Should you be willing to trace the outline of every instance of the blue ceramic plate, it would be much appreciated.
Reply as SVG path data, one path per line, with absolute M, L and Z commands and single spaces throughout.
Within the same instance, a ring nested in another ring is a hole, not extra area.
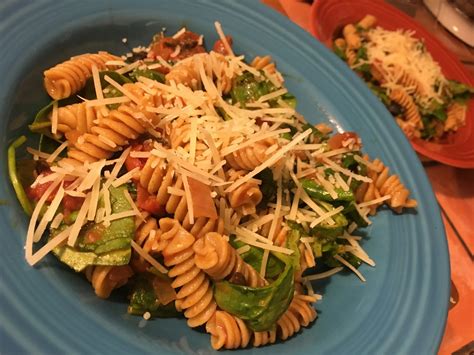
M 207 335 L 187 328 L 184 320 L 154 320 L 146 322 L 142 318 L 126 315 L 126 304 L 118 298 L 105 301 L 96 298 L 85 278 L 63 267 L 50 255 L 37 268 L 30 268 L 24 260 L 23 245 L 27 227 L 27 218 L 22 212 L 7 178 L 6 148 L 13 139 L 24 133 L 35 111 L 49 100 L 42 88 L 42 70 L 79 53 L 107 50 L 113 53 L 128 52 L 120 40 L 126 36 L 131 47 L 149 43 L 153 34 L 166 27 L 171 34 L 184 25 L 206 37 L 208 44 L 217 39 L 212 22 L 220 20 L 226 33 L 233 35 L 235 53 L 244 53 L 248 58 L 268 54 L 273 56 L 286 77 L 288 89 L 298 98 L 300 112 L 313 122 L 330 122 L 339 130 L 355 130 L 361 134 L 367 153 L 380 158 L 399 175 L 419 202 L 418 212 L 397 216 L 388 210 L 381 211 L 370 228 L 364 246 L 377 263 L 376 268 L 360 267 L 368 282 L 362 284 L 352 273 L 339 274 L 328 281 L 314 283 L 314 288 L 325 296 L 317 305 L 319 316 L 315 324 L 286 342 L 267 348 L 245 350 L 256 353 L 381 353 L 436 353 L 442 336 L 446 318 L 449 289 L 449 262 L 446 242 L 438 208 L 429 183 L 415 154 L 387 111 L 345 65 L 309 35 L 278 14 L 255 2 L 157 0 L 73 1 L 10 1 L 0 4 L 0 46 L 1 50 L 0 121 L 1 176 L 0 193 L 1 284 L 0 353 L 86 353 L 90 354 L 185 353 L 207 353 L 212 352 Z

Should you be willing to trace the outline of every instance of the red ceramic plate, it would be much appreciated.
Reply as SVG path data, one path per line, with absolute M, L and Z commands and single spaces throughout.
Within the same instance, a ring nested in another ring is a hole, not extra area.
M 424 39 L 427 48 L 433 57 L 440 65 L 445 76 L 449 79 L 453 79 L 474 86 L 474 79 L 453 54 L 449 51 L 425 29 L 411 18 L 390 5 L 379 0 L 320 0 L 313 3 L 311 15 L 311 28 L 312 34 L 326 45 L 331 48 L 334 33 L 341 30 L 344 25 L 356 22 L 368 13 L 377 17 L 377 24 L 385 29 L 392 30 L 400 28 L 414 30 L 417 38 Z M 470 100 L 466 118 L 466 125 L 450 136 L 442 143 L 430 143 L 417 138 L 411 141 L 413 148 L 420 154 L 434 160 L 453 166 L 463 168 L 474 168 L 474 100 Z

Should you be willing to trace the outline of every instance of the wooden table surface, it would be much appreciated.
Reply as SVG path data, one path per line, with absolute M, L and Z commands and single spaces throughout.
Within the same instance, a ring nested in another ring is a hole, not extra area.
M 474 208 L 474 169 L 458 169 L 434 162 L 424 163 L 425 169 L 442 210 L 442 216 L 446 231 L 450 255 L 452 288 L 451 297 L 452 302 L 444 335 L 439 351 L 439 355 L 456 353 L 456 355 L 467 354 L 474 354 Z M 389 2 L 408 14 L 425 27 L 443 43 L 445 47 L 454 53 L 474 77 L 474 48 L 469 47 L 446 30 L 441 25 L 420 0 L 390 0 Z M 262 0 L 262 2 L 284 15 L 303 28 L 309 31 L 310 13 L 310 0 Z

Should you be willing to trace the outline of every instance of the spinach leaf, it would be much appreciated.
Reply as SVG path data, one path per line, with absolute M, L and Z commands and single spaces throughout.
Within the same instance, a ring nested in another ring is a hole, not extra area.
M 16 149 L 23 145 L 27 140 L 25 136 L 22 136 L 17 139 L 9 146 L 7 156 L 8 154 L 8 166 L 9 176 L 17 197 L 23 209 L 27 215 L 31 215 L 33 209 L 30 201 L 27 196 L 17 170 Z
M 293 297 L 294 289 L 294 270 L 292 265 L 288 264 L 280 275 L 274 282 L 267 286 L 259 288 L 255 288 L 233 284 L 227 281 L 215 282 L 215 297 L 217 305 L 222 309 L 244 320 L 250 329 L 254 331 L 266 331 L 272 329 L 280 317 L 288 308 Z
M 260 270 L 263 256 L 263 250 L 252 246 L 250 248 L 247 252 L 240 254 L 241 258 L 248 264 L 258 271 Z M 265 276 L 271 279 L 277 277 L 284 269 L 284 263 L 281 261 L 274 255 L 270 252 L 268 259 L 266 271 Z M 236 249 L 248 244 L 243 242 L 239 241 L 233 236 L 230 240 L 230 244 Z
M 453 100 L 461 104 L 466 104 L 474 94 L 474 87 L 472 87 L 466 84 L 453 80 L 448 80 L 449 91 L 450 91 L 453 96 Z
M 141 273 L 132 282 L 132 289 L 128 299 L 130 299 L 127 313 L 140 316 L 149 311 L 152 317 L 174 317 L 180 315 L 176 310 L 174 302 L 169 303 L 166 305 L 161 304 L 158 299 L 154 290 L 153 283 L 153 278 L 157 276 L 146 273 Z
M 347 219 L 356 223 L 358 227 L 366 227 L 368 224 L 365 219 L 361 216 L 357 208 L 356 207 L 354 202 L 351 202 L 344 208 L 343 213 Z
M 368 83 L 367 84 L 369 88 L 370 88 L 374 95 L 378 97 L 382 102 L 384 104 L 385 104 L 388 108 L 391 103 L 391 101 L 387 94 L 386 95 L 386 90 L 383 88 L 370 82 Z
M 336 55 L 345 62 L 346 62 L 347 58 L 345 54 L 345 53 L 344 49 L 339 47 L 335 45 L 333 45 L 333 50 Z
M 470 94 L 474 94 L 474 87 L 472 87 L 468 85 L 455 80 L 448 80 L 448 83 L 449 89 L 454 96 L 466 93 L 466 92 Z
M 446 121 L 447 117 L 447 106 L 444 104 L 434 101 L 435 102 L 431 103 L 430 107 L 421 110 L 421 114 L 427 118 L 425 119 L 432 120 L 438 120 L 443 122 Z
M 108 76 L 115 81 L 122 85 L 128 83 L 133 83 L 129 78 L 114 71 L 100 71 L 99 74 L 101 85 L 102 88 L 106 88 L 109 84 L 103 77 Z M 87 79 L 85 86 L 81 91 L 80 96 L 90 100 L 97 99 L 93 78 L 91 77 Z
M 275 90 L 275 87 L 268 81 L 257 81 L 257 79 L 251 72 L 246 72 L 236 78 L 233 86 L 230 92 L 233 104 L 238 103 L 244 108 L 246 105 L 246 103 L 255 101 L 262 96 L 267 94 Z
M 151 69 L 143 69 L 135 68 L 129 75 L 130 79 L 135 82 L 137 82 L 139 77 L 143 77 L 160 82 L 161 83 L 165 83 L 165 77 L 163 74 Z
M 112 221 L 107 228 L 102 224 L 93 224 L 89 226 L 85 226 L 79 235 L 76 247 L 82 251 L 92 251 L 98 254 L 104 253 L 112 250 L 130 247 L 130 242 L 133 237 L 135 226 L 133 217 L 127 217 Z M 125 197 L 124 192 L 127 188 L 125 184 L 117 188 L 109 187 L 112 210 L 112 214 L 130 210 L 131 206 Z M 99 201 L 99 206 L 103 206 L 103 201 Z M 90 242 L 87 240 L 98 240 L 94 242 Z
M 367 53 L 367 48 L 363 46 L 361 46 L 357 51 L 357 60 L 361 60 L 360 59 L 364 60 L 368 60 Z
M 267 168 L 257 174 L 255 178 L 261 180 L 262 184 L 260 185 L 260 189 L 263 195 L 262 200 L 256 208 L 266 208 L 268 203 L 275 199 L 276 195 L 276 189 L 277 191 L 276 183 L 273 178 L 273 174 L 271 168 Z
M 125 265 L 129 263 L 131 255 L 131 249 L 122 249 L 114 250 L 101 254 L 97 254 L 93 252 L 79 251 L 68 246 L 64 246 L 60 247 L 56 247 L 53 251 L 60 261 L 73 269 L 77 272 L 83 271 L 87 266 L 94 265 Z M 58 233 L 62 231 L 61 227 L 51 234 L 53 238 Z
M 334 238 L 343 234 L 345 227 L 349 224 L 347 219 L 342 213 L 338 213 L 330 218 L 334 219 L 335 224 L 331 225 L 325 221 L 311 229 L 311 233 L 310 234 L 317 237 Z M 334 207 L 330 204 L 326 202 L 320 201 L 316 201 L 322 208 L 328 212 L 334 210 Z
M 345 191 L 340 188 L 334 188 L 337 194 L 337 198 L 334 199 L 324 187 L 313 180 L 309 179 L 300 180 L 302 186 L 305 191 L 313 200 L 318 201 L 325 201 L 329 202 L 342 201 L 354 201 L 354 195 L 351 190 Z
M 71 97 L 59 100 L 52 101 L 38 111 L 32 123 L 28 126 L 30 130 L 34 133 L 38 133 L 43 134 L 55 140 L 58 140 L 58 136 L 53 135 L 50 128 L 52 124 L 49 115 L 53 108 L 54 103 L 57 103 L 58 107 L 69 105 L 77 102 L 80 100 L 75 96 L 71 96 Z
M 128 263 L 131 255 L 131 240 L 133 239 L 135 231 L 135 225 L 133 217 L 126 217 L 112 221 L 108 227 L 104 226 L 103 224 L 89 223 L 82 228 L 76 244 L 74 248 L 67 245 L 57 247 L 52 251 L 60 260 L 72 268 L 77 271 L 82 271 L 87 265 L 123 265 Z M 130 209 L 131 207 L 125 197 L 124 193 L 126 186 L 124 185 L 116 188 L 112 187 L 109 188 L 112 208 L 112 213 L 122 212 Z M 67 226 L 63 224 L 60 228 L 51 231 L 52 238 Z M 103 206 L 103 201 L 99 200 L 99 206 Z M 72 223 L 71 217 L 68 221 Z
M 293 94 L 289 93 L 286 93 L 281 96 L 281 97 L 283 101 L 291 107 L 291 108 L 296 109 L 297 104 L 297 100 L 295 96 Z
M 49 154 L 51 154 L 59 147 L 61 143 L 54 139 L 53 139 L 46 135 L 42 134 L 40 137 L 39 143 L 38 147 L 39 151 Z M 60 156 L 64 156 L 65 152 L 64 150 L 60 155 Z

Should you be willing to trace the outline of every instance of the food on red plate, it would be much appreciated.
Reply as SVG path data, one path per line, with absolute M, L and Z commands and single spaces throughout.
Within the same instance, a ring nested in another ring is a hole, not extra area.
M 333 50 L 342 59 L 364 80 L 372 91 L 386 106 L 408 138 L 419 138 L 430 141 L 440 141 L 457 130 L 465 124 L 467 107 L 468 102 L 474 94 L 474 88 L 460 82 L 445 77 L 440 66 L 432 57 L 426 48 L 423 41 L 415 37 L 414 31 L 400 29 L 392 31 L 377 26 L 377 19 L 369 14 L 362 18 L 359 22 L 347 24 L 343 27 L 342 32 L 333 42 Z

